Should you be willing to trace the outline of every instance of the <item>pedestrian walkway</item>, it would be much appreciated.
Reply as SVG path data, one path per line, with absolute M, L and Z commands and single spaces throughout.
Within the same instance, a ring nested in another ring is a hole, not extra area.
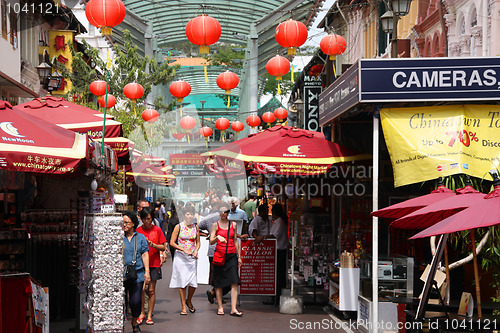
M 158 282 L 156 290 L 156 304 L 153 317 L 154 325 L 141 324 L 141 328 L 144 333 L 181 331 L 196 332 L 221 332 L 233 328 L 235 332 L 241 333 L 288 332 L 347 332 L 339 328 L 342 321 L 324 310 L 322 306 L 306 306 L 302 315 L 287 315 L 279 313 L 279 307 L 262 304 L 263 297 L 257 296 L 241 296 L 238 309 L 245 314 L 240 318 L 230 316 L 230 299 L 224 304 L 225 316 L 216 316 L 217 305 L 208 303 L 206 295 L 209 286 L 200 285 L 193 298 L 193 304 L 196 309 L 195 313 L 188 312 L 187 316 L 180 316 L 181 308 L 178 289 L 169 289 L 172 263 L 170 259 L 163 267 L 163 279 Z M 125 332 L 131 333 L 132 329 L 128 320 Z

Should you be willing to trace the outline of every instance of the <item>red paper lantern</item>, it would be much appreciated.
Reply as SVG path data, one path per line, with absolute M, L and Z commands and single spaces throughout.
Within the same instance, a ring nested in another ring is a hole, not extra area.
M 236 121 L 231 124 L 231 129 L 237 133 L 241 132 L 244 128 L 244 124 L 243 123 L 239 121 Z
M 318 76 L 323 72 L 324 66 L 320 64 L 318 64 L 313 66 L 312 66 L 309 71 L 309 75 L 312 76 Z
M 285 108 L 281 107 L 278 108 L 274 110 L 274 115 L 280 122 L 287 118 L 288 112 Z
M 193 117 L 189 116 L 185 116 L 181 118 L 180 122 L 180 126 L 189 133 L 190 130 L 194 128 L 196 124 L 196 120 Z
M 290 64 L 289 60 L 281 56 L 277 55 L 276 56 L 272 58 L 267 62 L 266 67 L 267 72 L 271 75 L 276 77 L 276 80 L 282 80 L 282 76 L 286 75 L 290 70 Z
M 209 51 L 209 45 L 213 44 L 218 41 L 221 35 L 221 27 L 220 23 L 216 19 L 204 14 L 205 15 L 200 15 L 192 19 L 187 23 L 186 28 L 186 35 L 189 41 L 194 44 L 199 46 L 199 54 L 207 54 Z
M 271 112 L 265 112 L 262 116 L 262 120 L 269 125 L 275 121 L 276 119 L 275 115 Z
M 152 123 L 158 120 L 159 116 L 159 114 L 156 110 L 152 109 L 147 109 L 142 112 L 142 116 L 143 120 L 147 122 Z
M 213 131 L 210 127 L 205 126 L 200 129 L 200 134 L 204 136 L 206 138 L 210 137 L 211 135 L 212 137 Z
M 186 135 L 183 133 L 177 132 L 179 133 L 173 133 L 172 135 L 175 139 L 180 140 Z
M 177 98 L 178 103 L 182 103 L 184 98 L 190 94 L 191 90 L 191 85 L 187 82 L 182 80 L 179 80 L 172 82 L 169 87 L 169 90 L 172 95 Z
M 229 128 L 230 127 L 230 123 L 229 120 L 223 117 L 222 117 L 218 119 L 217 119 L 215 123 L 215 127 L 219 130 L 223 132 Z
M 238 77 L 235 73 L 231 72 L 229 70 L 227 71 L 222 73 L 217 76 L 216 82 L 219 88 L 225 90 L 225 94 L 230 94 L 231 89 L 232 89 L 236 88 L 239 82 L 239 78 Z
M 246 120 L 247 124 L 251 127 L 253 128 L 259 126 L 261 122 L 261 119 L 256 115 L 251 115 L 246 118 Z
M 292 19 L 283 22 L 278 25 L 275 30 L 275 38 L 280 46 L 288 48 L 287 53 L 289 55 L 296 55 L 296 48 L 301 46 L 307 41 L 308 33 L 306 25 L 299 21 L 296 21 Z
M 134 102 L 138 99 L 142 97 L 144 94 L 144 88 L 139 84 L 134 82 L 128 84 L 124 86 L 123 91 L 124 95 L 128 98 Z
M 98 97 L 98 102 L 100 106 L 100 107 L 104 108 L 106 103 L 106 107 L 109 108 L 111 108 L 115 106 L 116 104 L 116 99 L 113 95 L 109 94 L 107 95 L 107 104 L 105 99 L 106 97 L 105 95 L 104 95 L 99 98 Z
M 91 93 L 97 96 L 101 96 L 106 94 L 106 82 L 101 80 L 96 80 L 91 83 L 89 87 Z
M 335 60 L 337 55 L 341 54 L 346 50 L 347 44 L 346 40 L 342 36 L 334 34 L 330 34 L 322 38 L 320 45 L 321 50 L 327 55 L 329 55 L 331 60 Z
M 86 16 L 90 24 L 98 28 L 101 28 L 102 35 L 112 35 L 112 27 L 120 24 L 123 20 L 126 14 L 126 9 L 124 4 L 119 0 L 90 0 L 87 4 L 85 8 Z

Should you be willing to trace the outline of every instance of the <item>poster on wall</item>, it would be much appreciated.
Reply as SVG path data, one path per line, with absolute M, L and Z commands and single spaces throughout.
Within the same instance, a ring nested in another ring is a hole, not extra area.
M 34 321 L 36 326 L 42 327 L 44 332 L 48 331 L 48 327 L 49 319 L 48 315 L 49 301 L 48 288 L 44 288 L 30 280 L 32 293 L 31 294 L 33 305 Z
M 489 174 L 490 170 L 498 169 L 500 160 L 500 105 L 448 105 L 441 106 L 410 108 L 387 108 L 380 111 L 381 121 L 386 143 L 388 148 L 393 168 L 396 187 L 425 181 L 461 173 L 480 178 L 492 179 Z
M 240 277 L 241 281 L 240 290 L 241 295 L 276 295 L 276 239 L 265 240 L 258 244 L 254 244 L 254 239 L 248 239 L 246 240 L 241 240 L 241 251 L 242 265 L 240 269 Z

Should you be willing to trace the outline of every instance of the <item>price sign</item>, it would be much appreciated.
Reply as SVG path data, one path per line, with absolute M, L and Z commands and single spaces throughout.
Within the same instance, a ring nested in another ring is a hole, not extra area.
M 276 239 L 265 240 L 258 245 L 254 243 L 254 239 L 241 240 L 241 251 L 242 265 L 240 271 L 241 286 L 240 287 L 240 294 L 245 295 L 276 295 L 276 263 L 277 259 L 276 252 Z

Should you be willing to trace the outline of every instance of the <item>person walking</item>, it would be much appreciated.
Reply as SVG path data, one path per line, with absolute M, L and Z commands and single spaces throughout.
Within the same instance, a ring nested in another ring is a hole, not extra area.
M 170 241 L 170 245 L 176 249 L 177 253 L 173 261 L 172 274 L 169 288 L 179 288 L 181 304 L 181 310 L 180 315 L 187 315 L 187 308 L 193 314 L 196 310 L 192 303 L 192 298 L 197 287 L 197 265 L 198 253 L 200 246 L 200 236 L 198 226 L 193 223 L 195 212 L 194 206 L 186 206 L 183 211 L 184 215 L 184 221 L 175 226 Z M 188 289 L 186 294 L 187 286 Z
M 247 215 L 248 221 L 251 222 L 256 215 L 256 208 L 257 206 L 255 200 L 255 195 L 251 194 L 249 194 L 248 199 L 245 203 L 243 207 L 244 210 Z
M 214 269 L 212 283 L 215 288 L 216 296 L 218 307 L 217 315 L 224 315 L 224 311 L 222 303 L 222 288 L 231 285 L 231 307 L 230 316 L 243 317 L 243 313 L 237 310 L 236 306 L 238 295 L 238 287 L 240 280 L 238 273 L 238 268 L 241 267 L 242 261 L 240 255 L 240 249 L 237 240 L 236 223 L 228 221 L 229 207 L 224 204 L 219 207 L 220 216 L 220 220 L 212 225 L 210 237 L 210 244 L 216 244 L 216 252 L 220 252 L 225 253 L 225 262 L 223 266 L 214 265 Z
M 250 224 L 249 229 L 249 235 L 255 238 L 258 236 L 264 236 L 269 235 L 270 231 L 270 225 L 268 217 L 268 208 L 267 204 L 260 204 L 257 209 L 258 215 L 254 218 Z
M 131 322 L 133 333 L 140 333 L 141 329 L 137 323 L 137 320 L 141 313 L 142 295 L 143 285 L 150 282 L 150 275 L 148 247 L 147 240 L 144 235 L 137 233 L 138 221 L 137 215 L 133 212 L 124 212 L 123 217 L 124 242 L 123 246 L 124 262 L 124 267 L 132 265 L 135 260 L 136 279 L 124 281 L 125 297 L 125 303 L 130 306 L 132 318 Z
M 176 225 L 180 223 L 179 217 L 177 211 L 175 202 L 172 200 L 169 211 L 167 215 L 168 216 L 167 229 L 166 236 L 166 240 L 169 246 L 172 261 L 174 260 L 175 250 L 175 248 L 170 245 L 170 242 L 173 231 Z
M 154 209 L 148 207 L 141 210 L 140 215 L 143 225 L 137 229 L 137 232 L 143 234 L 147 240 L 149 248 L 149 261 L 151 281 L 148 285 L 147 291 L 149 296 L 147 319 L 144 307 L 146 288 L 143 288 L 142 307 L 142 311 L 136 323 L 140 324 L 146 319 L 146 325 L 153 325 L 154 323 L 152 319 L 156 297 L 155 292 L 157 280 L 162 279 L 160 252 L 164 252 L 166 248 L 166 240 L 163 232 L 158 226 L 153 225 L 154 215 Z

